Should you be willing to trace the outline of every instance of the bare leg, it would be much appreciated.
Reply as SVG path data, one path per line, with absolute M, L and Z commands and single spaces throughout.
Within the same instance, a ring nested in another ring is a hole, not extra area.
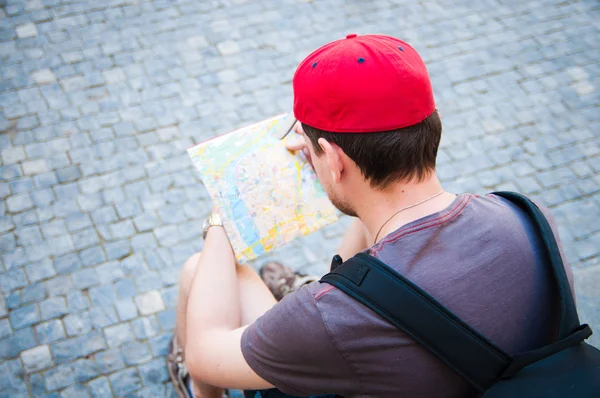
M 276 301 L 264 283 L 251 267 L 237 265 L 237 272 L 238 284 L 241 313 L 240 326 L 252 323 L 274 305 Z M 181 272 L 179 284 L 179 292 L 177 304 L 177 316 L 176 335 L 181 348 L 185 349 L 185 344 L 186 316 L 189 296 L 191 285 L 201 253 L 196 253 L 186 261 Z M 222 396 L 222 389 L 217 388 L 194 381 L 194 393 L 197 398 L 209 398 Z
M 358 218 L 354 219 L 344 235 L 337 254 L 341 256 L 344 261 L 347 260 L 356 254 L 366 249 L 370 246 L 369 235 L 362 222 Z

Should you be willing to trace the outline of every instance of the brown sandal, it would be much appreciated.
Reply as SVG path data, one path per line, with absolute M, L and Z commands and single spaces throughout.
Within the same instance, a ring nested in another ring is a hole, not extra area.
M 282 299 L 286 295 L 296 290 L 306 284 L 319 280 L 319 277 L 315 276 L 308 276 L 301 274 L 286 266 L 278 262 L 268 262 L 260 270 L 259 274 L 271 292 L 278 301 Z
M 169 351 L 167 357 L 167 367 L 175 390 L 179 398 L 191 398 L 192 396 L 188 390 L 187 379 L 189 378 L 189 374 L 185 365 L 184 354 L 183 349 L 179 346 L 176 335 L 174 334 L 169 347 Z

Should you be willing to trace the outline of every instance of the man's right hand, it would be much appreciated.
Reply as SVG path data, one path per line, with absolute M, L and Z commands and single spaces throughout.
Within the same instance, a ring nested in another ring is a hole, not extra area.
M 286 147 L 289 151 L 293 152 L 302 151 L 310 165 L 314 168 L 312 161 L 311 155 L 310 151 L 308 147 L 306 138 L 300 122 L 298 122 L 294 125 L 293 130 L 296 135 L 295 137 L 291 137 L 286 143 Z

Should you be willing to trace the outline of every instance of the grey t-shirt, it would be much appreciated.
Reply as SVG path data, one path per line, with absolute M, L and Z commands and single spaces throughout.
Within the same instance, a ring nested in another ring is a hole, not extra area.
M 492 195 L 482 196 L 467 194 L 458 196 L 448 208 L 403 226 L 367 251 L 418 285 L 473 327 L 510 354 L 526 351 L 545 345 L 553 339 L 557 324 L 558 302 L 549 268 L 545 264 L 539 241 L 528 219 L 506 200 Z M 244 357 L 255 372 L 285 393 L 301 396 L 334 393 L 349 397 L 467 397 L 475 395 L 474 390 L 459 376 L 408 336 L 356 301 L 330 285 L 317 282 L 306 286 L 287 296 L 246 330 L 242 338 L 242 349 Z

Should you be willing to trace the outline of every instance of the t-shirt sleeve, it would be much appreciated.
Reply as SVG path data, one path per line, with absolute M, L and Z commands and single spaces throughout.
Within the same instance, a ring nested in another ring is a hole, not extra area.
M 319 310 L 315 296 L 319 288 L 328 286 L 316 283 L 304 287 L 286 297 L 245 330 L 241 342 L 242 352 L 249 366 L 260 376 L 283 392 L 292 395 L 306 396 L 315 394 L 342 393 L 356 388 L 356 378 L 350 366 L 338 350 L 331 338 Z

